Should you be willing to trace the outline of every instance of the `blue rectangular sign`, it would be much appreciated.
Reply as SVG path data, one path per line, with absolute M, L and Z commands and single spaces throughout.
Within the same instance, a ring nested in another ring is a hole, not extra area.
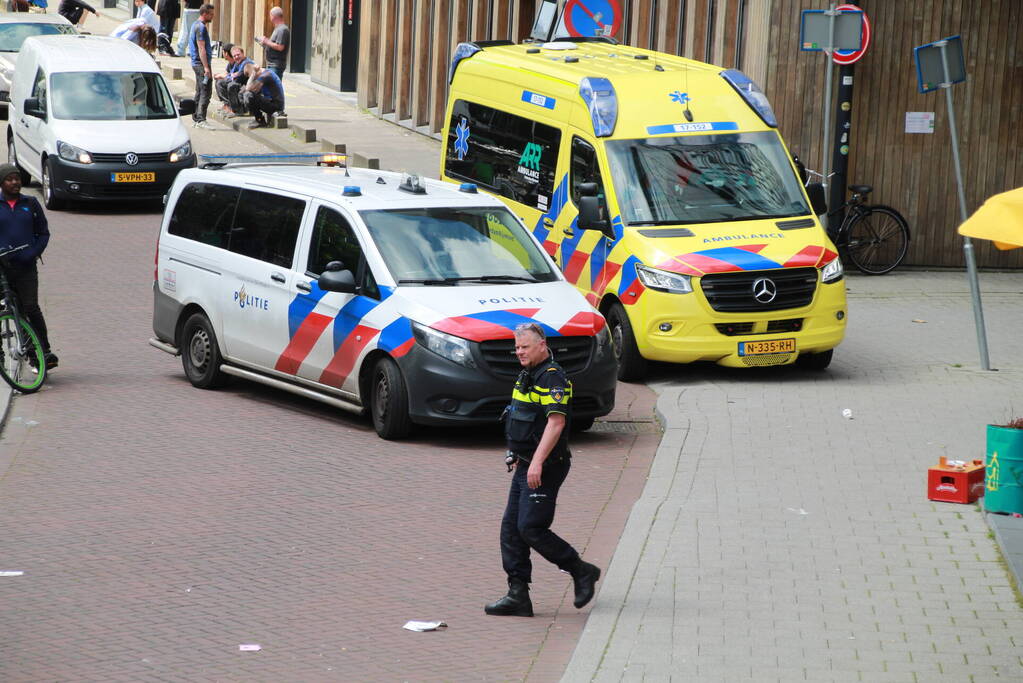
M 961 38 L 958 34 L 935 42 L 914 48 L 914 55 L 917 72 L 919 93 L 927 93 L 938 89 L 947 81 L 940 51 L 945 50 L 948 67 L 947 83 L 952 84 L 966 82 L 966 75 Z
M 699 123 L 689 123 L 667 124 L 646 127 L 649 135 L 667 134 L 674 133 L 685 133 L 715 131 L 730 131 L 739 130 L 736 122 L 703 122 Z
M 522 91 L 522 101 L 551 110 L 555 109 L 556 99 L 551 97 L 529 91 Z

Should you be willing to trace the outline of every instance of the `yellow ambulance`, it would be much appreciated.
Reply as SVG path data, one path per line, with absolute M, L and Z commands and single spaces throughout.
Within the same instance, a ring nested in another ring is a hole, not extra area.
M 609 321 L 623 381 L 643 378 L 649 361 L 685 362 L 710 361 L 733 367 L 796 364 L 815 369 L 826 368 L 844 335 L 847 312 L 841 261 L 816 216 L 823 211 L 823 189 L 818 185 L 804 189 L 765 94 L 743 73 L 670 55 L 621 45 L 604 37 L 538 44 L 497 41 L 459 44 L 452 59 L 441 175 L 450 182 L 472 182 L 501 198 L 525 221 L 568 278 Z

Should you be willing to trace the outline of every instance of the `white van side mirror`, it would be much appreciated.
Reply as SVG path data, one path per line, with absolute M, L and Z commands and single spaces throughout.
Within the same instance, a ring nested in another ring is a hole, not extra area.
M 39 98 L 28 98 L 24 101 L 23 110 L 26 115 L 27 115 L 42 119 L 46 119 L 46 113 L 40 103 Z

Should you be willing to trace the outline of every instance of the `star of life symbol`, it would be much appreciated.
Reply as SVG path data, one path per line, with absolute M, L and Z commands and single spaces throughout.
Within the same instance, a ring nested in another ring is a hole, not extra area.
M 466 119 L 463 117 L 456 129 L 456 139 L 454 145 L 459 160 L 463 160 L 468 151 L 468 140 L 470 132 Z
M 684 93 L 677 90 L 670 94 L 671 100 L 680 104 L 684 104 L 690 101 L 689 93 Z

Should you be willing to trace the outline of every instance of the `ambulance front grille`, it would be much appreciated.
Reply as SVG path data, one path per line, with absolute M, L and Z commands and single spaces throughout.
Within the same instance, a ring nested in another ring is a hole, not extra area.
M 703 292 L 708 302 L 715 311 L 726 312 L 756 312 L 797 308 L 810 305 L 817 287 L 818 273 L 817 268 L 791 268 L 766 271 L 756 271 L 732 273 L 720 273 L 701 276 L 700 282 Z M 770 301 L 758 301 L 754 295 L 754 284 L 763 279 L 770 280 L 776 294 Z
M 593 341 L 591 337 L 579 336 L 548 337 L 547 342 L 554 354 L 555 359 L 569 375 L 582 371 L 588 364 L 592 351 Z M 514 377 L 520 372 L 521 366 L 514 354 L 514 339 L 501 339 L 480 342 L 480 351 L 484 362 L 491 372 L 500 376 Z

